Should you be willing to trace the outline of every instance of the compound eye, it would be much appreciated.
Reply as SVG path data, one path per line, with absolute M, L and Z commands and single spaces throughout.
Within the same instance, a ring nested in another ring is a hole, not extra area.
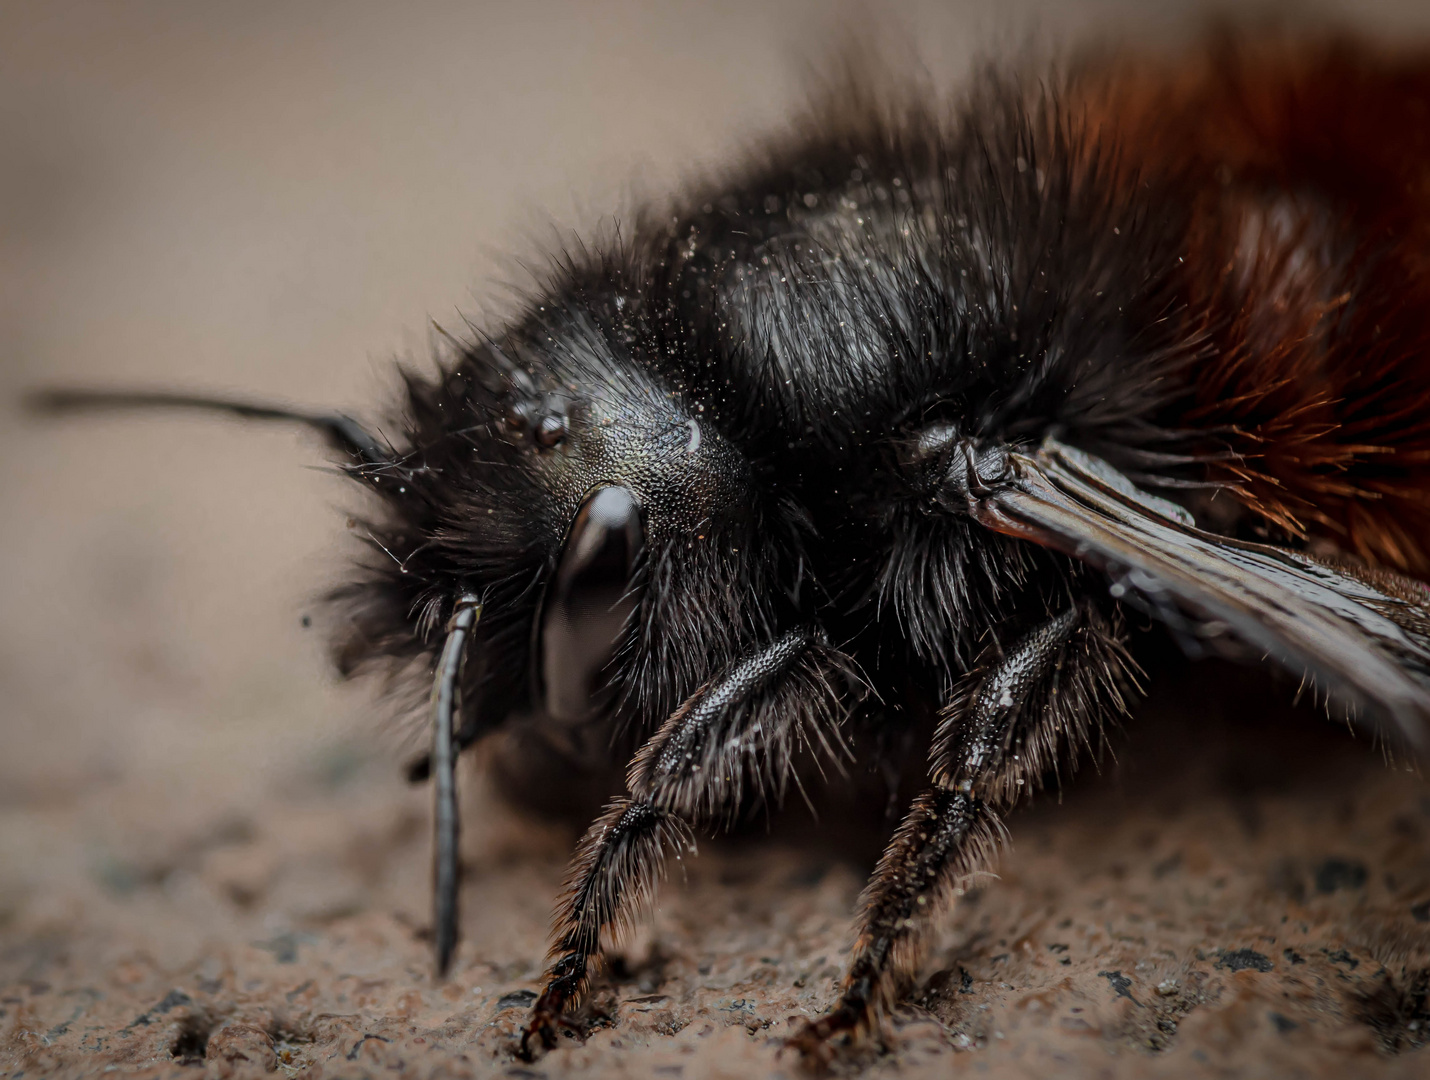
M 555 574 L 547 588 L 538 627 L 536 682 L 546 712 L 555 719 L 573 721 L 593 716 L 602 705 L 603 673 L 612 658 L 621 633 L 639 601 L 630 584 L 645 541 L 641 507 L 629 489 L 613 486 L 598 488 L 586 498 L 569 529 Z

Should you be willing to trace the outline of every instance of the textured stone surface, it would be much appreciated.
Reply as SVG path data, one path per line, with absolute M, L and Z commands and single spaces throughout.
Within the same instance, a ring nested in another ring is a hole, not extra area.
M 334 785 L 297 789 L 212 817 L 197 806 L 97 839 L 78 823 L 105 808 L 61 805 L 37 811 L 30 829 L 92 845 L 87 866 L 11 897 L 0 942 L 0 1067 L 13 1073 L 245 1077 L 276 1070 L 292 1075 L 757 1077 L 798 1072 L 779 1044 L 794 1023 L 831 1003 L 869 851 L 848 859 L 852 829 L 834 819 L 818 830 L 792 810 L 790 827 L 711 844 L 674 874 L 651 924 L 621 949 L 570 1040 L 531 1065 L 514 1059 L 514 1036 L 538 985 L 545 921 L 574 829 L 536 824 L 482 794 L 468 801 L 466 932 L 453 978 L 434 985 L 426 946 L 426 795 L 401 789 L 384 762 L 361 765 Z M 1011 852 L 941 923 L 931 956 L 885 1050 L 851 1055 L 837 1068 L 891 1075 L 1088 1076 L 1424 1075 L 1430 1026 L 1430 792 L 1416 775 L 1385 767 L 1372 749 L 1310 715 L 1281 716 L 1261 680 L 1205 666 L 1156 697 L 1120 743 L 1119 765 L 1083 772 L 1064 794 L 1010 815 Z M 1239 688 L 1234 705 L 1195 700 L 1208 676 Z

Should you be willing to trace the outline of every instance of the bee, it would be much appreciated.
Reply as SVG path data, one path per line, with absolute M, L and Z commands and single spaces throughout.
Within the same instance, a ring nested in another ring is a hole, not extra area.
M 1141 693 L 1129 612 L 1164 626 L 1191 656 L 1215 653 L 1287 670 L 1409 749 L 1424 745 L 1430 700 L 1430 52 L 1397 53 L 1340 38 L 1262 43 L 1226 38 L 1176 59 L 1110 52 L 1043 76 L 989 70 L 953 105 L 851 81 L 728 173 L 637 216 L 607 243 L 560 257 L 518 316 L 453 342 L 434 375 L 405 371 L 395 439 L 378 438 L 349 416 L 166 392 L 50 390 L 35 399 L 52 411 L 123 405 L 209 408 L 316 428 L 371 504 L 365 523 L 374 548 L 333 597 L 343 613 L 335 655 L 344 674 L 380 667 L 432 672 L 432 749 L 409 772 L 435 786 L 435 966 L 445 973 L 459 939 L 457 756 L 524 715 L 556 738 L 630 755 L 624 784 L 579 842 L 554 921 L 549 967 L 520 1042 L 525 1056 L 549 1048 L 582 1000 L 606 942 L 651 899 L 667 855 L 797 784 L 801 754 L 840 766 L 857 740 L 930 718 L 927 775 L 868 882 L 838 1003 L 790 1039 L 808 1063 L 828 1062 L 839 1042 L 876 1031 L 917 967 L 921 939 L 964 877 L 989 864 L 1001 839 L 1000 815 L 1078 752 Z

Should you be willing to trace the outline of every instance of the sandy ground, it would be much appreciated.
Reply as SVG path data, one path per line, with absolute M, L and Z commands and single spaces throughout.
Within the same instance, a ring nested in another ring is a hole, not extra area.
M 153 794 L 90 790 L 36 794 L 6 814 L 6 865 L 24 869 L 7 893 L 0 973 L 0 1067 L 28 1075 L 247 1076 L 278 1070 L 293 1076 L 428 1075 L 726 1077 L 798 1075 L 779 1047 L 792 1025 L 832 1003 L 854 901 L 874 852 L 836 818 L 816 830 L 796 811 L 788 828 L 711 844 L 674 875 L 650 927 L 618 951 L 574 1037 L 533 1065 L 516 1060 L 514 1036 L 537 987 L 546 916 L 574 828 L 536 823 L 479 792 L 469 801 L 464 940 L 453 977 L 434 984 L 428 955 L 426 797 L 397 783 L 389 762 L 326 755 L 282 767 L 248 800 L 188 798 L 181 813 L 156 813 Z M 1430 792 L 1419 777 L 1386 766 L 1365 740 L 1275 704 L 1283 694 L 1256 677 L 1205 665 L 1178 679 L 1174 672 L 1118 744 L 1118 760 L 1011 818 L 1012 851 L 950 914 L 886 1051 L 850 1058 L 838 1071 L 896 1075 L 1078 1076 L 1424 1076 L 1430 1021 Z M 1234 689 L 1215 698 L 1199 692 L 1209 680 Z
M 409 733 L 386 723 L 369 687 L 333 684 L 311 600 L 341 573 L 347 492 L 299 435 L 186 417 L 37 425 L 0 406 L 6 450 L 0 484 L 0 1014 L 0 1076 L 199 1075 L 794 1076 L 778 1045 L 793 1021 L 831 1003 L 854 903 L 884 822 L 826 817 L 703 847 L 666 889 L 651 927 L 622 949 L 575 1038 L 533 1065 L 512 1058 L 512 1033 L 538 983 L 548 911 L 578 824 L 540 821 L 497 800 L 474 767 L 467 786 L 465 936 L 453 978 L 434 986 L 427 956 L 428 800 L 398 778 Z M 548 222 L 591 226 L 631 196 L 728 155 L 746 130 L 775 123 L 796 96 L 800 69 L 842 25 L 839 5 L 742 3 L 449 5 L 402 11 L 365 5 L 0 5 L 0 402 L 44 380 L 199 385 L 359 409 L 384 399 L 391 357 L 424 353 L 429 319 L 500 311 L 513 262 L 554 236 Z M 1282 688 L 1205 665 L 1171 675 L 1117 744 L 1119 760 L 1011 817 L 1012 852 L 947 919 L 888 1052 L 842 1064 L 885 1076 L 1424 1076 L 1430 984 L 1430 787 L 1312 714 L 1285 715 Z M 917 43 L 938 79 L 1037 25 L 1050 41 L 1101 26 L 1154 35 L 1178 34 L 1185 10 L 1109 0 L 1101 3 L 911 3 L 875 13 Z M 1357 18 L 1393 34 L 1430 34 L 1423 3 L 1356 4 Z

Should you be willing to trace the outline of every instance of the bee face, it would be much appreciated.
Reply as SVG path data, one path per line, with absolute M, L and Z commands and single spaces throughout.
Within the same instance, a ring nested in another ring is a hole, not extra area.
M 654 373 L 628 357 L 616 358 L 612 344 L 582 318 L 572 317 L 563 333 L 548 332 L 541 343 L 513 351 L 531 366 L 517 369 L 498 350 L 473 358 L 491 365 L 481 381 L 506 383 L 498 432 L 534 489 L 531 516 L 549 522 L 548 540 L 560 536 L 549 552 L 533 619 L 529 669 L 533 704 L 558 724 L 588 721 L 613 703 L 609 670 L 624 637 L 633 636 L 653 564 L 658 568 L 691 544 L 740 546 L 727 537 L 748 523 L 749 468 L 730 443 Z
M 758 489 L 746 458 L 648 350 L 601 325 L 598 305 L 569 302 L 555 318 L 549 297 L 506 338 L 467 349 L 447 375 L 432 383 L 410 379 L 404 492 L 379 484 L 388 516 L 373 527 L 383 555 L 351 594 L 370 618 L 387 611 L 385 632 L 363 631 L 353 639 L 357 650 L 407 634 L 414 652 L 442 616 L 422 612 L 465 590 L 486 598 L 487 613 L 476 633 L 484 660 L 471 692 L 494 710 L 527 709 L 562 724 L 644 724 L 674 705 L 691 684 L 738 653 L 772 618 L 774 569 L 798 543 L 788 513 Z M 398 617 L 391 598 L 416 617 Z

